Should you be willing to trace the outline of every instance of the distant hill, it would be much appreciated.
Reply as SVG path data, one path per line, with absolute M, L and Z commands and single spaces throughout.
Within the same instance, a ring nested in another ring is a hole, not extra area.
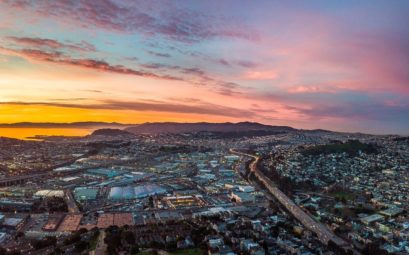
M 286 126 L 271 126 L 253 122 L 225 123 L 209 123 L 205 122 L 195 123 L 185 123 L 165 122 L 160 123 L 146 123 L 135 126 L 129 127 L 124 130 L 136 134 L 149 134 L 172 133 L 185 133 L 208 132 L 218 132 L 225 133 L 237 132 L 264 131 L 287 132 L 291 131 L 295 131 L 296 129 Z
M 96 136 L 96 135 L 107 136 L 124 136 L 133 135 L 132 133 L 119 129 L 115 129 L 108 128 L 104 129 L 99 129 L 94 131 L 91 135 Z

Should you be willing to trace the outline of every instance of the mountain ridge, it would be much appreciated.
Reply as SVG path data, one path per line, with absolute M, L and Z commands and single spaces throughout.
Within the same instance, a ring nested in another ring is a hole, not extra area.
M 202 122 L 190 123 L 168 122 L 149 122 L 134 126 L 123 129 L 129 132 L 136 134 L 146 134 L 169 133 L 182 133 L 201 132 L 205 131 L 210 132 L 233 132 L 256 131 L 293 131 L 297 130 L 288 126 L 275 126 L 262 124 L 255 122 L 239 122 L 235 123 L 229 122 L 218 123 Z
M 316 133 L 341 133 L 374 135 L 376 134 L 372 134 L 357 132 L 347 132 L 319 129 L 299 129 L 288 126 L 280 126 L 264 124 L 256 122 L 245 121 L 241 122 L 147 122 L 139 124 L 112 122 L 85 121 L 83 122 L 69 122 L 65 123 L 49 122 L 28 122 L 6 123 L 0 123 L 0 128 L 87 128 L 96 130 L 110 128 L 119 129 L 136 134 L 176 133 L 203 132 L 235 132 L 258 131 L 276 131 L 280 132 L 301 131 Z M 377 134 L 380 135 L 398 135 L 396 134 Z

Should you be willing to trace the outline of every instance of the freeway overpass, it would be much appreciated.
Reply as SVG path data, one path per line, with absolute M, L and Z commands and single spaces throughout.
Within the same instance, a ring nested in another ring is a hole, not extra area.
M 10 177 L 4 178 L 0 180 L 0 187 L 5 187 L 24 184 L 25 183 L 29 181 L 38 180 L 42 178 L 51 178 L 57 176 L 63 176 L 72 174 L 80 172 L 88 169 L 90 168 L 83 168 L 79 169 L 76 169 L 71 171 L 61 172 L 53 172 L 52 170 L 48 170 L 44 172 L 36 174 L 32 174 L 17 176 Z
M 98 151 L 94 149 L 92 149 L 82 155 L 69 160 L 65 162 L 54 165 L 45 169 L 40 173 L 36 173 L 32 174 L 16 176 L 8 177 L 4 178 L 0 180 L 0 187 L 5 187 L 23 184 L 28 181 L 31 180 L 37 180 L 38 178 L 47 177 L 47 176 L 51 177 L 57 175 L 66 174 L 64 173 L 59 173 L 53 172 L 54 169 L 65 166 L 70 165 L 74 163 L 78 160 L 84 158 L 86 158 L 97 153 Z M 69 172 L 72 173 L 78 171 L 85 170 L 83 169 L 77 169 Z
M 0 187 L 6 187 L 10 186 L 23 184 L 29 180 L 37 179 L 45 176 L 46 174 L 47 173 L 43 173 L 41 174 L 36 174 L 20 176 L 4 178 L 1 180 L 0 181 Z

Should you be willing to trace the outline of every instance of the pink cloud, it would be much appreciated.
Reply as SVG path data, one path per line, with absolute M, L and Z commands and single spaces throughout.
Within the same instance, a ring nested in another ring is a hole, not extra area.
M 269 71 L 250 71 L 246 72 L 243 76 L 244 79 L 253 80 L 273 80 L 278 78 L 279 76 L 279 75 L 276 71 L 272 70 L 267 70 Z
M 147 36 L 155 36 L 159 35 L 174 40 L 191 43 L 219 37 L 252 40 L 258 40 L 258 34 L 242 21 L 229 17 L 224 17 L 181 8 L 172 3 L 160 3 L 156 4 L 137 2 L 122 2 L 106 0 L 90 1 L 81 0 L 79 1 L 59 1 L 47 0 L 35 2 L 27 0 L 21 0 L 17 2 L 11 1 L 7 1 L 3 3 L 4 8 L 33 13 L 38 17 L 51 18 L 67 24 L 76 24 L 81 27 L 88 28 L 96 27 L 108 30 L 120 32 L 138 32 Z
M 306 86 L 300 85 L 302 86 L 298 86 L 290 87 L 287 91 L 290 93 L 336 93 L 338 89 L 334 87 L 328 86 Z

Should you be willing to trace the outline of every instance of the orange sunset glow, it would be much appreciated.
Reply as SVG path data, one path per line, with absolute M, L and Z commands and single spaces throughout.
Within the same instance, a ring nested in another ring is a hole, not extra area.
M 92 121 L 101 122 L 135 123 L 173 121 L 178 122 L 222 122 L 253 121 L 276 125 L 287 125 L 305 129 L 324 128 L 333 130 L 407 134 L 409 109 L 407 30 L 401 21 L 405 15 L 405 8 L 380 3 L 376 8 L 367 9 L 365 4 L 357 4 L 352 12 L 344 13 L 350 6 L 319 1 L 315 4 L 285 5 L 265 1 L 235 5 L 234 1 L 190 3 L 175 1 L 135 5 L 130 1 L 118 1 L 111 5 L 100 4 L 98 14 L 87 13 L 84 2 L 74 6 L 67 2 L 41 1 L 37 3 L 26 1 L 2 1 L 0 5 L 0 123 L 41 122 L 67 123 Z M 17 136 L 1 128 L 0 135 Z M 146 21 L 141 13 L 150 18 Z

